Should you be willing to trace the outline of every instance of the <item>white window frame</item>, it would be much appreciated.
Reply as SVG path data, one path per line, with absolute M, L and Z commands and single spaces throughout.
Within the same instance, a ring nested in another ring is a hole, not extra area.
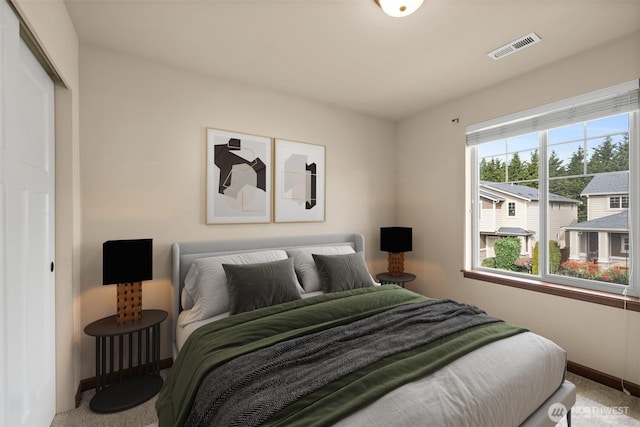
M 609 209 L 620 209 L 621 201 L 621 200 L 620 196 L 609 196 Z
M 508 202 L 507 207 L 507 215 L 509 218 L 513 218 L 517 217 L 517 210 L 516 212 L 517 207 L 516 202 Z M 513 210 L 511 208 L 512 204 L 513 206 Z M 513 215 L 510 213 L 513 211 Z
M 629 127 L 630 143 L 629 166 L 629 207 L 634 214 L 629 216 L 629 246 L 631 250 L 631 268 L 628 286 L 548 274 L 548 245 L 540 243 L 538 256 L 540 265 L 538 279 L 544 282 L 571 286 L 620 294 L 639 296 L 640 286 L 635 278 L 640 267 L 640 232 L 634 232 L 640 229 L 640 185 L 640 113 L 638 107 L 639 81 L 630 82 L 492 120 L 467 127 L 467 147 L 470 163 L 471 179 L 467 181 L 470 186 L 469 193 L 471 197 L 471 228 L 466 235 L 468 250 L 465 259 L 465 267 L 472 270 L 485 271 L 494 275 L 514 276 L 531 279 L 533 275 L 482 267 L 478 254 L 478 224 L 476 212 L 478 208 L 479 178 L 478 145 L 527 133 L 538 132 L 540 140 L 539 147 L 539 187 L 544 190 L 548 187 L 546 130 L 575 123 L 579 123 L 624 113 L 630 113 Z M 543 242 L 549 241 L 547 222 L 549 208 L 547 191 L 540 191 L 540 221 L 538 241 Z M 628 98 L 628 104 L 624 105 L 623 97 Z M 571 121 L 571 113 L 576 118 Z
M 624 195 L 617 195 L 613 196 L 609 196 L 609 204 L 608 208 L 611 209 L 617 209 L 615 210 L 623 209 L 627 209 L 629 206 L 629 197 Z M 617 206 L 612 206 L 612 205 L 615 200 Z

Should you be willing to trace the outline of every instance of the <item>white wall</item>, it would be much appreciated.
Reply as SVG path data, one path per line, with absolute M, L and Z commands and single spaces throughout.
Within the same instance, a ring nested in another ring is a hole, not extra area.
M 150 237 L 154 239 L 154 281 L 143 284 L 143 308 L 157 308 L 170 311 L 170 243 L 177 241 L 248 238 L 246 237 L 351 232 L 365 233 L 367 241 L 367 258 L 372 271 L 385 268 L 384 256 L 378 249 L 379 226 L 395 225 L 394 124 L 273 92 L 240 85 L 94 48 L 82 47 L 80 51 L 82 224 L 82 326 L 115 312 L 115 286 L 102 286 L 102 242 L 112 239 Z M 229 225 L 205 225 L 205 148 L 207 127 L 284 138 L 326 146 L 326 223 Z M 94 376 L 94 342 L 82 335 L 82 378 Z M 169 320 L 162 325 L 162 358 L 171 357 Z
M 529 328 L 554 340 L 566 349 L 570 360 L 640 384 L 640 363 L 637 357 L 639 349 L 637 337 L 640 332 L 640 314 L 589 303 L 463 278 L 461 271 L 465 261 L 465 231 L 469 226 L 469 195 L 466 189 L 469 167 L 465 146 L 465 126 L 634 79 L 640 78 L 640 33 L 636 33 L 615 42 L 536 70 L 482 91 L 424 112 L 399 123 L 397 132 L 398 210 L 399 222 L 414 227 L 414 251 L 407 254 L 407 270 L 418 274 L 418 280 L 410 287 L 430 296 L 452 298 L 478 305 L 492 314 Z M 460 118 L 460 124 L 451 123 L 454 118 Z
M 238 85 L 86 47 L 80 53 L 80 82 L 78 75 L 78 41 L 61 0 L 33 1 L 12 0 L 65 83 L 56 86 L 57 272 L 56 307 L 57 411 L 71 410 L 79 380 L 94 375 L 93 343 L 80 329 L 95 319 L 114 313 L 115 289 L 101 286 L 101 245 L 104 240 L 143 236 L 155 238 L 155 279 L 145 285 L 145 307 L 170 309 L 169 244 L 174 241 L 352 231 L 366 233 L 369 266 L 376 272 L 385 268 L 384 255 L 377 250 L 378 227 L 388 225 L 414 226 L 414 251 L 407 254 L 407 270 L 419 274 L 414 288 L 428 295 L 454 298 L 478 304 L 493 313 L 549 336 L 567 349 L 571 360 L 640 383 L 640 365 L 637 360 L 640 315 L 602 306 L 464 279 L 459 271 L 464 262 L 465 172 L 464 126 L 470 124 L 640 77 L 640 34 L 580 55 L 400 122 L 395 135 L 393 124 L 266 91 Z M 209 126 L 327 145 L 327 222 L 318 224 L 204 226 L 204 129 Z M 163 325 L 164 343 L 168 344 L 168 321 Z M 460 125 L 450 124 L 454 117 L 460 117 Z M 165 344 L 161 357 L 171 355 Z
M 624 209 L 617 208 L 619 209 L 609 207 L 609 195 L 604 196 L 588 196 L 587 220 L 593 220 L 617 214 L 623 212 Z

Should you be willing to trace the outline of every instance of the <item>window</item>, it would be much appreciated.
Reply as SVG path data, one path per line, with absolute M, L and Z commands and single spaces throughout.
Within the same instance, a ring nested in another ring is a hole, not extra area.
M 630 246 L 629 243 L 629 237 L 627 236 L 621 238 L 621 252 L 625 254 L 630 252 L 629 251 Z
M 629 200 L 628 196 L 611 196 L 609 199 L 609 207 L 610 209 L 614 209 L 629 208 Z
M 542 281 L 617 293 L 638 294 L 638 284 L 631 280 L 635 266 L 640 265 L 639 237 L 632 232 L 639 229 L 640 189 L 635 183 L 640 182 L 640 156 L 638 98 L 638 81 L 628 83 L 477 125 L 467 128 L 467 143 L 472 165 L 471 178 L 472 211 L 477 211 L 485 200 L 519 200 L 519 210 L 517 219 L 515 202 L 506 202 L 508 222 L 498 215 L 480 217 L 472 213 L 470 244 L 470 268 L 511 276 L 533 277 Z

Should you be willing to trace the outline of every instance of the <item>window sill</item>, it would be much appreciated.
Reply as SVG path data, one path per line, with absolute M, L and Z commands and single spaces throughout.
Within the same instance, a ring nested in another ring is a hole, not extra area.
M 577 288 L 537 280 L 518 278 L 476 270 L 462 270 L 464 277 L 533 291 L 604 305 L 616 308 L 625 309 L 633 311 L 640 312 L 640 298 L 620 295 L 610 293 Z

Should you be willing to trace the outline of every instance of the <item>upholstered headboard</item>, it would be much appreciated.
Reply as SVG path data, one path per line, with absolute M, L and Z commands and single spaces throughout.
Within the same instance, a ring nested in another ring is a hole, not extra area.
M 236 253 L 251 252 L 275 249 L 289 249 L 312 246 L 350 245 L 356 252 L 364 252 L 364 236 L 360 234 L 328 234 L 326 235 L 280 237 L 218 241 L 208 241 L 177 243 L 172 244 L 172 282 L 173 292 L 172 315 L 172 335 L 174 358 L 177 354 L 176 339 L 176 331 L 178 315 L 182 309 L 181 304 L 181 292 L 184 285 L 184 279 L 192 263 L 199 258 L 232 254 Z

